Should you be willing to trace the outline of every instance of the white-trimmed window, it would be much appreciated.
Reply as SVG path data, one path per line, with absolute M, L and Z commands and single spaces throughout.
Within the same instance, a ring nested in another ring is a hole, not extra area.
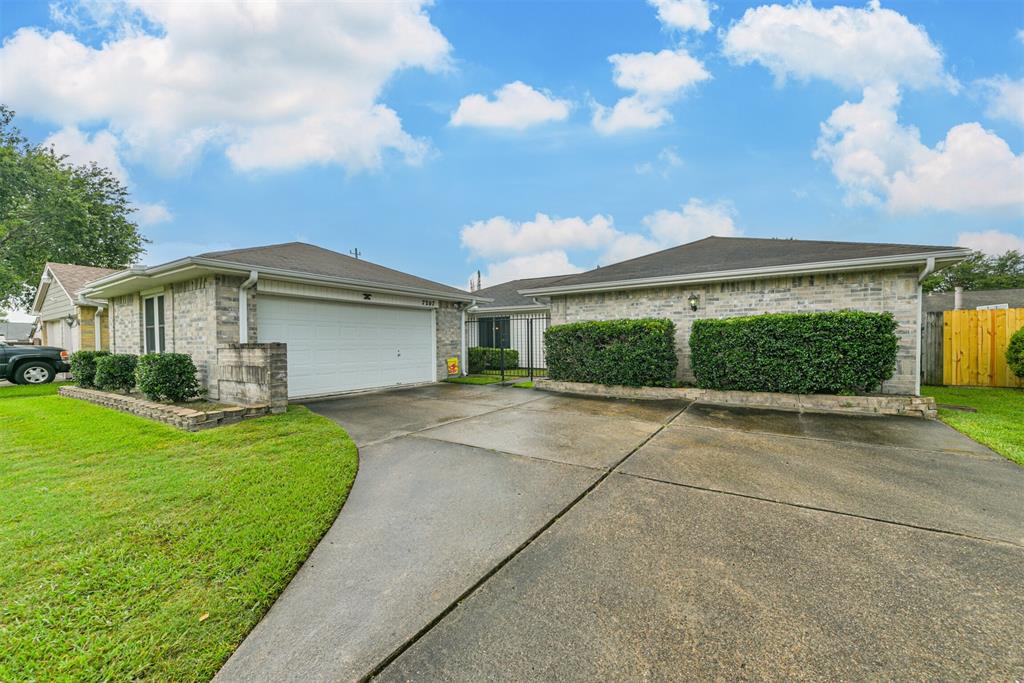
M 165 322 L 164 295 L 160 294 L 144 298 L 143 307 L 145 353 L 160 353 L 165 351 Z

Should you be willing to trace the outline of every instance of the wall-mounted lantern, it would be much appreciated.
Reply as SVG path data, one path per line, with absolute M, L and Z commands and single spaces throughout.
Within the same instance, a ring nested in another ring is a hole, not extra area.
M 692 311 L 698 311 L 699 297 L 696 293 L 691 293 L 688 299 L 688 303 Z
M 64 319 L 64 321 L 69 328 L 74 326 L 77 322 L 77 317 L 69 313 Z

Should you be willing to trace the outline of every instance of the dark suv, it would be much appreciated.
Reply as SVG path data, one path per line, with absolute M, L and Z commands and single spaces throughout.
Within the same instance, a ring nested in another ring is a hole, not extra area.
M 17 384 L 45 384 L 53 381 L 57 373 L 70 371 L 69 355 L 66 350 L 55 347 L 27 345 L 13 345 L 0 341 L 0 379 L 6 379 Z

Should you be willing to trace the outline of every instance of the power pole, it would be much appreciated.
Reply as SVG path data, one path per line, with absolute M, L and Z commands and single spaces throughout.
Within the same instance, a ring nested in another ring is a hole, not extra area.
M 355 248 L 349 251 L 350 255 L 354 257 L 355 259 L 359 259 L 362 254 L 362 252 L 357 248 Z

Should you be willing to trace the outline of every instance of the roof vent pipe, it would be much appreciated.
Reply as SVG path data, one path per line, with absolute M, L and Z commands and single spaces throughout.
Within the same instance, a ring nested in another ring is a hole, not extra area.
M 239 286 L 239 333 L 240 343 L 244 344 L 249 342 L 248 335 L 248 317 L 247 290 L 251 288 L 257 283 L 258 277 L 258 272 L 252 269 L 248 278 Z
M 954 310 L 961 310 L 963 306 L 962 298 L 963 292 L 963 287 L 957 286 L 954 290 Z

